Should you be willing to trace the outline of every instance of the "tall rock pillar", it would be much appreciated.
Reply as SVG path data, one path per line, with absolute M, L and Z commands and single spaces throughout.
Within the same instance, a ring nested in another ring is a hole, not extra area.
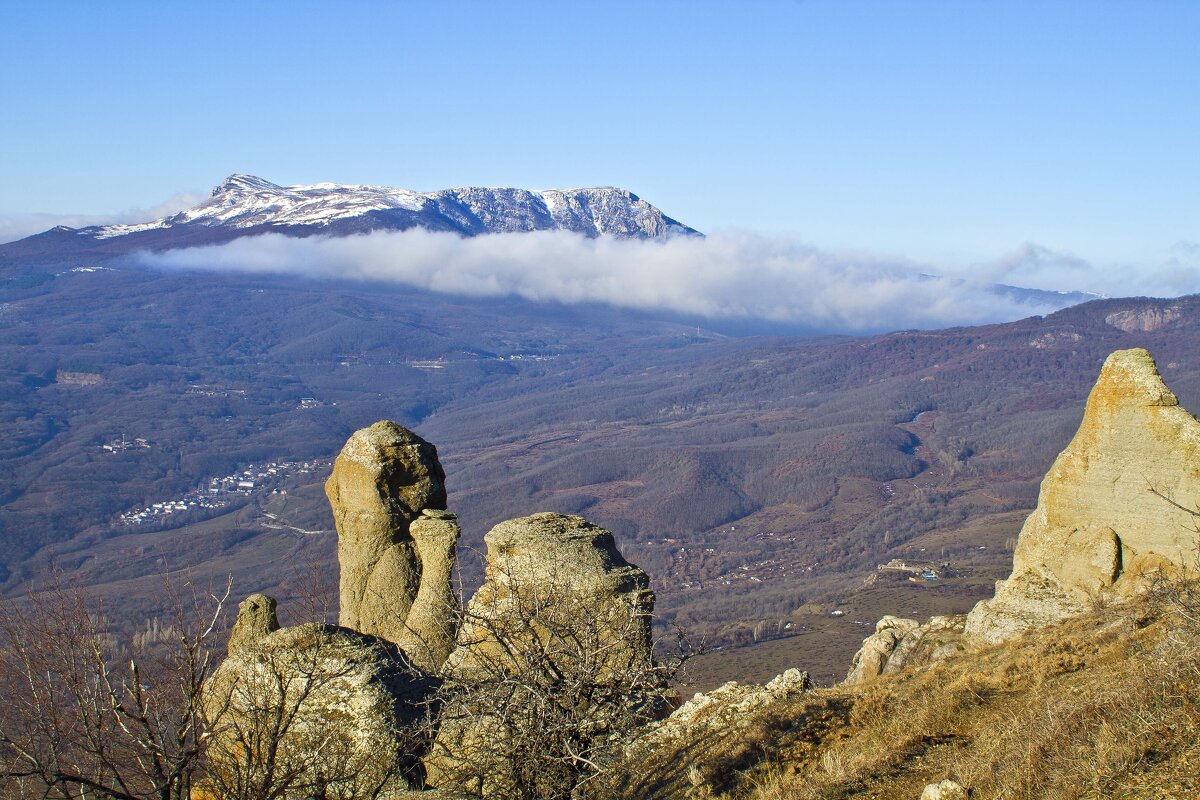
M 425 509 L 444 510 L 446 506 L 445 476 L 434 446 L 392 421 L 382 421 L 353 433 L 338 456 L 325 487 L 338 532 L 338 555 L 340 566 L 340 625 L 398 643 L 410 634 L 405 624 L 421 585 L 423 572 L 446 572 L 438 565 L 424 565 L 409 528 Z

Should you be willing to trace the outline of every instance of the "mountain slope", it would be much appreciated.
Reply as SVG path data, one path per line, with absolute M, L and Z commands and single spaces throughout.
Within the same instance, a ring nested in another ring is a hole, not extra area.
M 44 273 L 42 283 L 0 285 L 0 418 L 7 427 L 0 459 L 0 580 L 13 592 L 53 561 L 122 604 L 148 597 L 115 582 L 157 575 L 157 558 L 236 578 L 249 591 L 274 591 L 294 566 L 293 546 L 312 552 L 332 543 L 331 520 L 317 472 L 297 473 L 286 494 L 231 494 L 223 509 L 179 513 L 130 527 L 119 516 L 174 499 L 255 465 L 329 458 L 353 430 L 387 417 L 438 444 L 468 543 L 477 543 L 489 526 L 531 508 L 584 515 L 618 534 L 631 559 L 658 577 L 661 614 L 722 644 L 761 642 L 744 676 L 764 680 L 765 647 L 794 664 L 796 649 L 819 682 L 841 675 L 863 636 L 859 623 L 898 611 L 912 617 L 966 611 L 1012 568 L 1005 545 L 1036 500 L 1037 482 L 1078 425 L 1078 411 L 1104 356 L 1115 349 L 1144 345 L 1155 355 L 1186 408 L 1200 407 L 1196 342 L 1200 333 L 1200 299 L 1102 301 L 1005 325 L 849 339 L 734 338 L 612 308 L 453 298 L 405 288 L 304 281 L 285 276 L 189 275 L 80 267 Z M 922 550 L 954 563 L 959 576 L 922 588 L 904 581 L 858 592 L 853 585 L 888 559 L 913 557 Z M 123 439 L 147 439 L 151 447 L 112 451 Z M 730 672 L 713 662 L 713 677 Z
M 378 230 L 404 230 L 415 228 L 473 236 L 482 234 L 562 230 L 593 237 L 652 239 L 698 234 L 627 190 L 611 187 L 532 191 L 523 189 L 467 187 L 422 193 L 399 188 L 325 183 L 284 187 L 250 175 L 234 174 L 216 187 L 206 202 L 172 216 L 140 224 L 98 226 L 76 229 L 61 227 L 0 247 L 0 257 L 33 257 L 70 254 L 117 255 L 142 249 L 168 249 L 223 242 L 246 235 L 276 232 L 294 236 L 323 235 L 341 236 Z
M 1198 735 L 1200 731 L 1200 629 L 1197 625 L 1197 586 L 1178 581 L 1129 603 L 1102 609 L 982 651 L 957 655 L 930 667 L 877 678 L 869 684 L 787 694 L 733 684 L 693 702 L 687 716 L 651 730 L 627 748 L 627 762 L 614 768 L 591 796 L 646 800 L 694 797 L 754 800 L 857 798 L 916 800 L 926 786 L 951 779 L 965 791 L 937 797 L 1009 798 L 1016 800 L 1195 798 L 1200 787 Z

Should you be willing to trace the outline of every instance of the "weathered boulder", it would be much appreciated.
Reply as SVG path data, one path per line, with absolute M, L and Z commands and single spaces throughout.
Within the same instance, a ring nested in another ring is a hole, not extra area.
M 626 561 L 616 547 L 612 533 L 577 516 L 552 513 L 541 513 L 499 523 L 483 538 L 488 551 L 484 583 L 470 600 L 457 647 L 446 662 L 444 672 L 459 675 L 479 669 L 491 670 L 500 648 L 497 640 L 526 627 L 529 618 L 556 602 L 589 610 L 596 619 L 613 610 L 635 610 L 636 629 L 622 631 L 626 636 L 618 662 L 629 652 L 650 659 L 650 617 L 655 599 L 644 571 Z
M 454 562 L 452 549 L 449 565 L 442 563 L 447 553 L 431 546 L 425 563 L 409 529 L 424 509 L 446 509 L 445 476 L 433 445 L 393 422 L 382 421 L 353 433 L 339 455 L 325 487 L 338 532 L 338 556 L 340 567 L 340 623 L 346 627 L 397 642 L 413 633 L 404 625 L 420 589 L 423 573 L 448 576 Z
M 544 513 L 500 523 L 486 535 L 487 563 L 485 582 L 468 603 L 456 647 L 441 669 L 445 683 L 437 738 L 425 762 L 430 786 L 479 792 L 486 796 L 515 796 L 515 785 L 533 780 L 537 793 L 555 793 L 587 771 L 586 761 L 573 761 L 569 751 L 582 755 L 636 718 L 652 715 L 657 686 L 650 634 L 650 617 L 654 599 L 645 573 L 620 556 L 611 533 L 577 516 Z
M 898 645 L 905 636 L 918 628 L 919 624 L 916 620 L 899 618 L 888 614 L 877 622 L 874 633 L 863 640 L 862 646 L 854 657 L 845 682 L 849 684 L 858 683 L 883 673 Z
M 926 786 L 920 796 L 920 800 L 967 800 L 969 793 L 963 786 L 955 781 L 947 779 L 937 784 L 930 784 Z
M 753 713 L 780 700 L 813 690 L 809 674 L 796 668 L 791 668 L 763 685 L 743 684 L 736 681 L 730 681 L 707 693 L 697 693 L 663 720 L 650 725 L 641 744 L 654 740 L 694 735 L 701 728 L 720 729 L 723 735 L 753 721 Z
M 229 654 L 205 685 L 204 705 L 212 738 L 208 750 L 212 787 L 218 796 L 235 788 L 287 777 L 291 788 L 283 796 L 307 798 L 318 787 L 330 798 L 396 797 L 420 781 L 417 753 L 425 699 L 435 687 L 432 678 L 413 666 L 393 643 L 348 629 L 317 623 L 279 629 L 274 620 L 275 600 L 255 594 L 242 603 Z
M 895 674 L 908 665 L 923 665 L 942 659 L 959 651 L 965 619 L 963 615 L 934 616 L 926 624 L 919 624 L 916 620 L 900 618 L 888 615 L 880 619 L 876 625 L 875 633 L 863 640 L 863 645 L 855 656 L 845 681 L 850 686 L 877 676 Z
M 1011 578 L 998 582 L 994 598 L 980 602 L 968 615 L 964 640 L 972 644 L 996 642 L 1085 611 L 1096 603 L 1122 600 L 1145 588 L 1154 576 L 1196 567 L 1197 544 L 1196 517 L 1188 511 L 1200 501 L 1200 422 L 1182 407 L 1163 382 L 1149 353 L 1142 349 L 1116 351 L 1107 359 L 1087 402 L 1082 422 L 1071 443 L 1058 457 L 1042 482 L 1038 505 L 1020 530 Z
M 761 731 L 770 730 L 774 719 L 800 720 L 808 716 L 791 705 L 813 691 L 808 673 L 792 667 L 763 685 L 747 684 L 731 681 L 707 692 L 697 693 L 664 718 L 645 725 L 622 743 L 623 757 L 607 775 L 599 777 L 588 797 L 622 797 L 686 798 L 724 796 L 720 790 L 730 777 L 731 754 L 742 753 L 747 741 L 762 742 Z

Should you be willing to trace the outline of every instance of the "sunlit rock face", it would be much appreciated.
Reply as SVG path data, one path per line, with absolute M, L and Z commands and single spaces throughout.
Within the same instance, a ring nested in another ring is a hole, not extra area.
M 964 615 L 935 616 L 923 625 L 912 619 L 905 619 L 889 615 L 877 621 L 875 633 L 863 640 L 863 645 L 855 655 L 845 681 L 847 685 L 859 684 L 881 675 L 895 674 L 907 666 L 925 664 L 942 659 L 959 652 L 964 622 Z
M 448 584 L 454 549 L 447 551 L 431 545 L 423 555 L 410 529 L 425 509 L 436 511 L 446 509 L 445 476 L 433 445 L 394 422 L 382 421 L 353 433 L 339 455 L 325 487 L 338 532 L 338 556 L 340 568 L 340 625 L 396 643 L 411 635 L 406 623 L 425 573 Z
M 1068 447 L 1060 454 L 1042 482 L 1038 505 L 1020 530 L 1011 577 L 998 583 L 995 597 L 979 603 L 968 616 L 964 638 L 971 644 L 994 643 L 1081 612 L 1098 603 L 1125 599 L 1146 588 L 1154 579 L 1197 566 L 1197 517 L 1188 511 L 1200 504 L 1200 422 L 1182 407 L 1160 376 L 1153 358 L 1143 348 L 1118 351 L 1109 356 L 1089 397 L 1081 425 Z

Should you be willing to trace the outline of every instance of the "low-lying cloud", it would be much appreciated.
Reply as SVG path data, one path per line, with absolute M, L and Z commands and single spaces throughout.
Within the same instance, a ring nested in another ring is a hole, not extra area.
M 477 297 L 516 296 L 534 301 L 603 303 L 630 309 L 664 311 L 713 320 L 754 320 L 813 330 L 856 332 L 982 324 L 1049 312 L 1065 303 L 1047 296 L 1018 296 L 994 292 L 995 278 L 1029 273 L 1029 261 L 1048 258 L 1034 247 L 972 277 L 935 277 L 931 269 L 899 259 L 826 252 L 788 237 L 735 233 L 645 241 L 585 237 L 563 232 L 496 234 L 467 238 L 417 229 L 334 238 L 294 238 L 272 234 L 242 238 L 222 245 L 142 255 L 145 262 L 164 268 L 300 275 L 311 278 L 392 282 L 431 291 Z M 1079 281 L 1065 288 L 1087 288 L 1088 265 L 1081 262 L 1066 265 Z

